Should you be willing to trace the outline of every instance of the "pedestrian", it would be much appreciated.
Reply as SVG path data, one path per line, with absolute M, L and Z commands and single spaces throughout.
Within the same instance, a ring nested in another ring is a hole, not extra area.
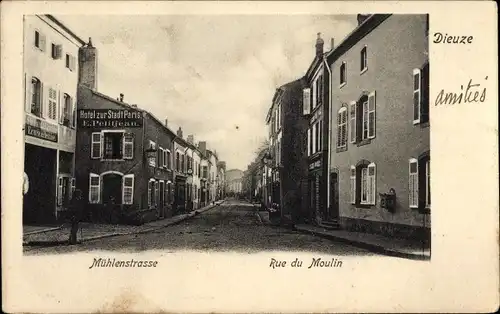
M 73 194 L 69 204 L 69 208 L 71 220 L 71 227 L 69 240 L 69 244 L 74 245 L 72 244 L 77 244 L 77 235 L 79 228 L 79 223 L 82 218 L 83 212 L 83 199 L 81 190 L 76 189 Z

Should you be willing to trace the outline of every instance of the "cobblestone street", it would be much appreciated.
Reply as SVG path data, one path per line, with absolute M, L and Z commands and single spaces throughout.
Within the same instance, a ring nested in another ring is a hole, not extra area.
M 261 224 L 255 213 L 255 208 L 249 204 L 237 201 L 231 200 L 206 212 L 178 224 L 145 234 L 119 236 L 95 240 L 72 246 L 36 247 L 25 247 L 25 254 L 44 254 L 98 250 L 111 250 L 119 252 L 136 252 L 146 250 L 205 250 L 221 251 L 256 252 L 280 250 L 285 251 L 303 251 L 343 255 L 373 255 L 373 253 L 355 247 L 283 228 Z

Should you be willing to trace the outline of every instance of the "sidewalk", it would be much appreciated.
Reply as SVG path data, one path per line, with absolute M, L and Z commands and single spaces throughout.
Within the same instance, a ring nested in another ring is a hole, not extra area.
M 210 209 L 223 203 L 224 200 L 215 202 L 215 206 L 211 204 L 203 208 L 191 212 L 187 214 L 181 214 L 168 218 L 151 222 L 138 226 L 101 224 L 85 223 L 79 223 L 80 229 L 78 233 L 79 242 L 84 242 L 92 240 L 122 235 L 137 234 L 145 233 L 158 230 L 181 222 L 194 216 L 202 213 Z M 66 224 L 58 228 L 32 233 L 27 233 L 23 234 L 23 245 L 51 245 L 66 244 L 68 240 L 70 232 L 70 225 Z
M 339 241 L 377 253 L 398 257 L 420 260 L 430 260 L 430 247 L 423 247 L 422 243 L 402 239 L 390 238 L 384 236 L 366 233 L 355 232 L 351 232 L 343 230 L 331 230 L 316 226 L 301 224 L 295 226 L 296 230 L 305 233 L 307 233 L 337 241 Z

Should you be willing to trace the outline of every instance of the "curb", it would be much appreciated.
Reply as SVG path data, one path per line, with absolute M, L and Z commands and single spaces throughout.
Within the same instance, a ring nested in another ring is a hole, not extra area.
M 63 225 L 60 225 L 62 226 L 50 228 L 41 230 L 35 231 L 24 233 L 23 232 L 23 236 L 31 235 L 41 233 L 62 229 Z
M 178 219 L 161 226 L 152 227 L 142 230 L 138 231 L 126 232 L 107 234 L 80 239 L 79 244 L 90 241 L 98 239 L 110 238 L 111 237 L 128 235 L 135 234 L 142 234 L 150 232 L 159 230 L 179 223 L 195 216 L 196 216 L 196 211 L 198 212 L 198 215 L 203 213 L 223 203 L 224 201 L 220 203 L 208 206 L 208 208 L 204 208 L 202 209 L 193 211 L 192 213 L 186 214 Z M 68 241 L 31 241 L 33 242 L 23 243 L 23 246 L 37 246 L 41 247 L 46 246 L 56 246 L 60 245 L 67 244 Z M 63 228 L 61 227 L 53 229 L 55 230 Z
M 382 246 L 354 240 L 347 239 L 342 237 L 332 235 L 300 228 L 295 229 L 300 232 L 317 236 L 331 240 L 344 243 L 360 248 L 368 250 L 375 253 L 383 254 L 389 256 L 409 259 L 418 260 L 430 260 L 430 256 L 425 256 L 427 255 L 409 253 L 398 251 L 392 249 L 388 249 Z
M 255 213 L 260 225 L 263 225 L 264 224 L 262 219 L 259 213 L 257 212 Z

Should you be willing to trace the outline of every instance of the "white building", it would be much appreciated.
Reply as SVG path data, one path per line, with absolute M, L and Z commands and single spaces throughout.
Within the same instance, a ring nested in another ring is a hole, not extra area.
M 51 15 L 26 15 L 23 22 L 24 26 L 23 69 L 24 74 L 25 146 L 24 163 L 29 182 L 29 190 L 24 196 L 23 217 L 24 223 L 35 223 L 52 222 L 61 217 L 60 212 L 66 208 L 75 185 L 74 174 L 74 160 L 76 132 L 76 94 L 79 77 L 78 57 L 80 48 L 86 43 Z

